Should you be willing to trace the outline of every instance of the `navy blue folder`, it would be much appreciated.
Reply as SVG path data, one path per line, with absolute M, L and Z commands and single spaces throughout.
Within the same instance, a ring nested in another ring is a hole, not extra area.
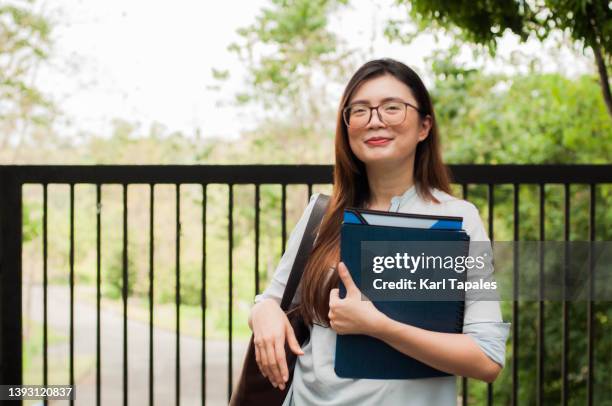
M 335 372 L 339 377 L 352 378 L 385 379 L 413 379 L 445 376 L 449 375 L 412 358 L 398 351 L 384 342 L 373 337 L 365 335 L 346 334 L 337 336 L 335 360 Z M 469 236 L 462 230 L 413 228 L 359 224 L 355 221 L 350 220 L 343 222 L 341 230 L 341 258 L 348 268 L 357 286 L 361 288 L 361 241 L 465 241 L 463 255 L 468 255 L 469 245 Z M 373 300 L 373 304 L 383 313 L 395 320 L 428 330 L 451 333 L 461 333 L 463 324 L 464 300 L 448 301 L 381 301 Z M 345 287 L 340 281 L 339 294 L 342 299 L 347 295 Z M 457 276 L 465 281 L 465 273 Z

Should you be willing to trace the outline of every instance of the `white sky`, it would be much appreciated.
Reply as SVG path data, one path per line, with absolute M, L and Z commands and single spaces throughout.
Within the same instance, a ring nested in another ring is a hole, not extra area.
M 55 49 L 51 67 L 41 66 L 36 78 L 38 85 L 56 99 L 68 122 L 58 128 L 66 135 L 82 132 L 86 134 L 110 134 L 110 121 L 116 117 L 139 123 L 145 130 L 154 121 L 162 123 L 171 131 L 181 131 L 190 136 L 199 127 L 203 136 L 218 135 L 232 138 L 257 123 L 256 108 L 244 109 L 237 115 L 236 110 L 218 102 L 229 100 L 243 85 L 245 71 L 235 56 L 227 50 L 227 45 L 239 39 L 235 29 L 251 24 L 261 8 L 267 4 L 268 0 L 230 1 L 185 0 L 159 0 L 146 2 L 141 0 L 54 0 L 45 6 L 57 24 L 54 31 Z M 351 2 L 351 7 L 332 20 L 332 29 L 347 41 L 349 47 L 374 48 L 370 57 L 389 56 L 406 62 L 421 72 L 427 71 L 423 58 L 433 50 L 431 37 L 423 36 L 409 46 L 388 43 L 382 34 L 385 20 L 397 13 L 392 0 L 373 2 L 358 0 Z M 572 75 L 591 69 L 588 58 L 578 58 L 568 51 L 555 56 L 543 56 L 542 71 L 559 71 Z M 499 47 L 501 55 L 508 56 L 516 50 L 533 55 L 542 54 L 542 46 L 536 42 L 519 46 L 515 38 L 507 38 Z M 207 87 L 214 84 L 211 68 L 229 69 L 231 75 L 221 94 Z M 498 63 L 489 63 L 486 70 L 505 70 L 518 68 Z M 465 60 L 469 62 L 470 54 L 466 52 Z

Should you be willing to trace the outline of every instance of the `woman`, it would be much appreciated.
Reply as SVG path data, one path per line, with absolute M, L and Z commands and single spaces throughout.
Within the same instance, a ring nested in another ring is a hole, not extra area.
M 426 88 L 416 73 L 404 64 L 390 59 L 367 62 L 352 77 L 344 92 L 338 114 L 335 145 L 334 189 L 294 302 L 301 303 L 301 311 L 311 330 L 310 340 L 301 349 L 285 315 L 279 305 L 297 249 L 314 202 L 315 195 L 289 238 L 287 249 L 268 288 L 256 298 L 248 323 L 254 333 L 257 361 L 262 373 L 279 389 L 284 389 L 288 376 L 284 350 L 285 341 L 298 357 L 291 386 L 284 405 L 456 405 L 456 376 L 406 380 L 349 379 L 339 377 L 333 372 L 336 334 L 364 334 L 378 338 L 403 353 L 435 368 L 451 374 L 493 382 L 503 367 L 509 324 L 503 323 L 498 302 L 466 301 L 463 333 L 452 334 L 429 331 L 394 321 L 383 314 L 370 302 L 352 294 L 340 300 L 337 287 L 340 279 L 353 292 L 357 290 L 344 263 L 339 263 L 339 238 L 344 209 L 350 206 L 389 211 L 464 217 L 464 228 L 472 241 L 489 241 L 475 205 L 451 196 L 448 174 L 441 158 L 439 137 L 432 104 Z

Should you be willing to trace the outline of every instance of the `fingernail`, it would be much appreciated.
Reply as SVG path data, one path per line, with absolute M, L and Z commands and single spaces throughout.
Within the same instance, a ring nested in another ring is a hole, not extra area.
M 283 380 L 286 382 L 288 378 L 285 374 L 283 377 Z
M 285 386 L 286 385 L 281 384 L 280 387 L 281 390 L 284 390 Z

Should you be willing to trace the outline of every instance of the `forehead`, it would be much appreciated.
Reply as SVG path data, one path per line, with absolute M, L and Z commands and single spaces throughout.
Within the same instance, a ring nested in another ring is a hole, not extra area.
M 377 104 L 382 100 L 388 98 L 396 98 L 411 102 L 415 101 L 413 94 L 408 86 L 393 76 L 389 74 L 382 76 L 366 80 L 359 85 L 353 94 L 348 103 L 363 101 L 373 104 Z

